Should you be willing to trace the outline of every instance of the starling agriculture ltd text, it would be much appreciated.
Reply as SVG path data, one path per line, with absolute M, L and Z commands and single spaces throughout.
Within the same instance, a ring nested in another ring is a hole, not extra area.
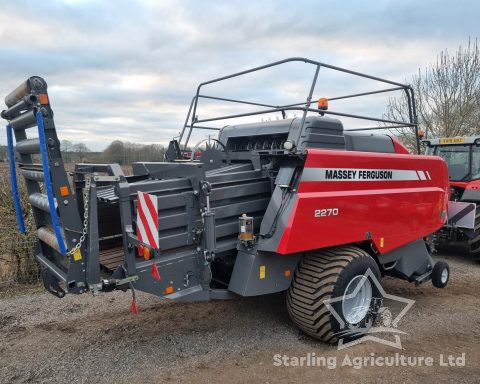
M 302 356 L 290 356 L 277 354 L 273 356 L 273 365 L 277 367 L 315 367 L 331 369 L 335 369 L 338 367 L 350 367 L 357 370 L 369 367 L 431 367 L 435 366 L 442 367 L 465 367 L 466 361 L 466 353 L 460 355 L 442 354 L 435 357 L 431 356 L 407 356 L 398 353 L 388 356 L 378 356 L 371 352 L 368 356 L 353 356 L 346 354 L 342 359 L 335 356 L 318 356 L 313 352 Z

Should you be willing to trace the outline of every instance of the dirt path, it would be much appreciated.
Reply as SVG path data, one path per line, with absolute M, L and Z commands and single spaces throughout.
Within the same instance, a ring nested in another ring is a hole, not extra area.
M 0 383 L 96 383 L 223 382 L 323 382 L 336 381 L 360 383 L 380 379 L 384 382 L 480 382 L 480 264 L 457 257 L 447 257 L 452 273 L 450 285 L 444 290 L 435 289 L 429 284 L 417 288 L 408 283 L 390 279 L 384 281 L 385 291 L 417 301 L 398 326 L 407 333 L 401 336 L 403 351 L 370 341 L 341 351 L 314 341 L 299 333 L 290 321 L 286 312 L 283 295 L 206 303 L 170 303 L 148 295 L 138 295 L 140 314 L 136 317 L 129 313 L 130 294 L 118 292 L 97 296 L 68 296 L 61 300 L 44 293 L 0 299 Z M 396 356 L 394 355 L 433 357 L 433 367 L 363 367 L 341 366 L 347 354 L 349 358 Z M 308 353 L 336 359 L 336 368 L 320 367 L 274 367 L 274 355 L 305 357 Z M 458 356 L 466 354 L 466 367 L 439 367 L 439 354 Z

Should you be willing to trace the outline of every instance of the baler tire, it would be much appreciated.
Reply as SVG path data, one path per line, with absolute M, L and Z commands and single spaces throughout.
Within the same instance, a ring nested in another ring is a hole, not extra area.
M 299 264 L 287 294 L 287 308 L 290 316 L 295 325 L 308 335 L 329 344 L 336 344 L 341 338 L 347 342 L 364 336 L 366 330 L 373 326 L 382 297 L 378 285 L 381 281 L 381 276 L 377 263 L 366 251 L 354 246 L 341 246 L 307 252 Z M 347 288 L 354 278 L 365 274 L 369 268 L 372 272 L 377 282 L 373 281 L 371 276 L 368 276 L 372 290 L 372 297 L 369 310 L 363 319 L 356 324 L 350 324 L 345 318 L 343 311 L 343 299 L 329 304 L 342 319 L 345 325 L 343 328 L 324 302 L 326 300 L 344 296 Z M 359 328 L 364 331 L 359 332 Z
M 432 273 L 432 284 L 437 288 L 444 288 L 447 284 L 449 280 L 450 273 L 449 270 L 449 266 L 447 263 L 439 261 L 435 263 Z

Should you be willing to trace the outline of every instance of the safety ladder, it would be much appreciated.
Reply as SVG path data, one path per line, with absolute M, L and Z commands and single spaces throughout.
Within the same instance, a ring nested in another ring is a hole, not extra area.
M 44 266 L 43 279 L 47 289 L 58 296 L 62 297 L 65 293 L 58 283 L 63 282 L 71 293 L 82 293 L 85 289 L 85 260 L 86 250 L 85 245 L 75 247 L 80 240 L 83 228 L 77 199 L 71 188 L 64 166 L 57 136 L 45 80 L 35 76 L 28 79 L 7 96 L 4 101 L 8 109 L 1 112 L 1 117 L 7 120 L 7 147 L 12 194 L 18 222 L 19 229 L 23 234 L 26 230 L 19 194 L 16 165 L 17 158 L 20 172 L 25 179 L 29 202 L 32 208 L 39 241 L 35 257 Z M 38 137 L 28 139 L 27 131 L 36 126 L 38 130 Z M 40 163 L 36 163 L 35 155 L 40 155 Z M 15 147 L 13 137 L 16 142 Z

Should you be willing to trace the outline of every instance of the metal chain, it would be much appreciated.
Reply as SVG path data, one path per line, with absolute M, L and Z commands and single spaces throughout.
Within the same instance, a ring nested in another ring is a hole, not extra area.
M 85 189 L 83 197 L 84 205 L 84 216 L 82 234 L 79 241 L 71 250 L 66 253 L 67 256 L 73 255 L 74 253 L 80 249 L 86 238 L 88 230 L 89 204 L 88 206 L 91 181 L 91 177 L 86 177 L 85 182 Z

